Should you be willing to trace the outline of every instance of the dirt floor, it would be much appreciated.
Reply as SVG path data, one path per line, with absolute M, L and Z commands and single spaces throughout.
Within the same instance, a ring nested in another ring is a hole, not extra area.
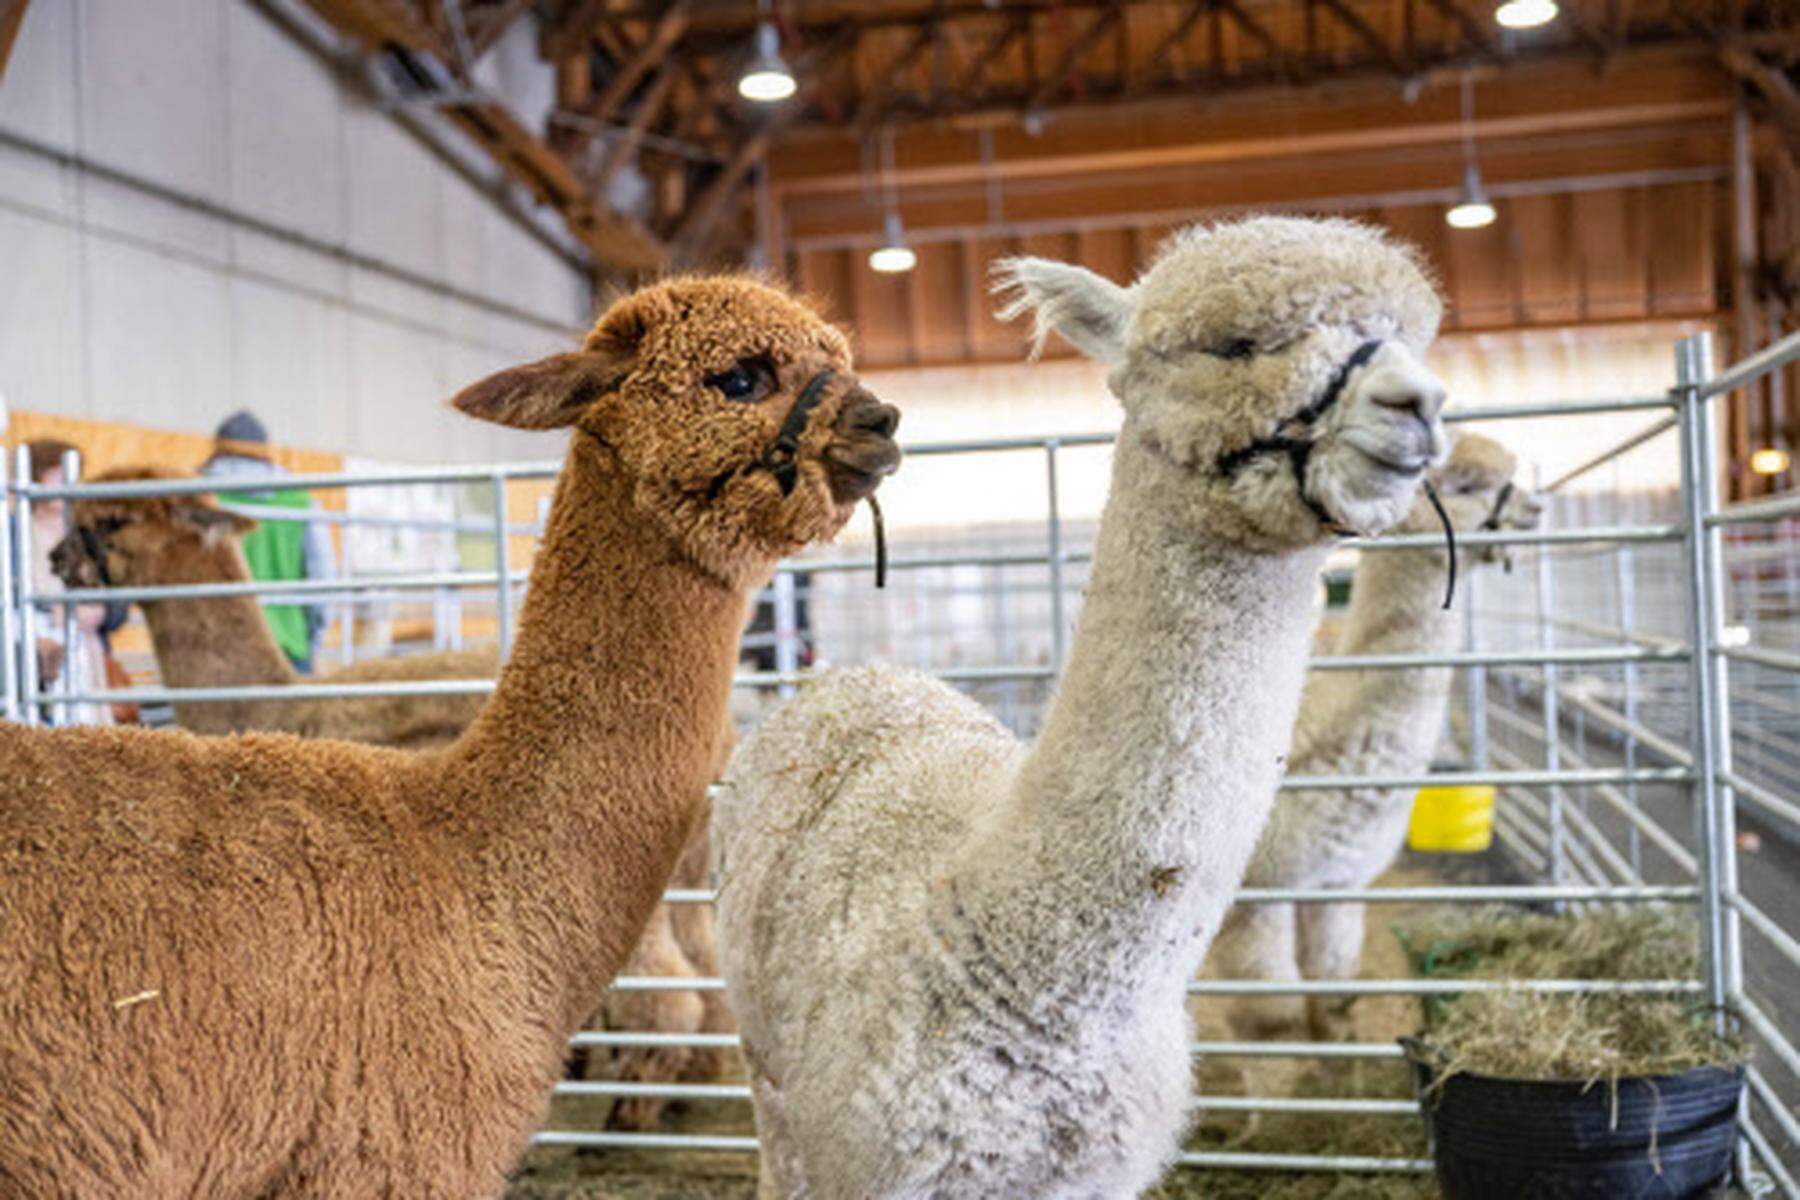
M 756 1163 L 752 1154 L 654 1150 L 576 1150 L 538 1149 L 527 1156 L 507 1193 L 509 1200 L 734 1200 L 755 1197 Z M 1424 1157 L 1424 1134 L 1416 1118 L 1388 1116 L 1334 1117 L 1230 1114 L 1202 1119 L 1188 1142 L 1191 1149 Z M 1440 1194 L 1428 1175 L 1336 1174 L 1177 1168 L 1149 1195 L 1159 1200 L 1205 1197 L 1228 1200 L 1408 1200 Z M 1201 1093 L 1405 1098 L 1411 1094 L 1407 1073 L 1399 1061 L 1350 1060 L 1322 1065 L 1301 1060 L 1253 1059 L 1205 1061 L 1196 1072 Z M 748 1102 L 711 1102 L 673 1106 L 664 1114 L 662 1133 L 745 1135 L 754 1132 Z M 1418 1028 L 1417 1001 L 1405 996 L 1360 999 L 1352 1010 L 1356 1041 L 1389 1042 Z M 1407 855 L 1377 886 L 1415 886 L 1448 880 L 1494 882 L 1492 862 Z M 1403 978 L 1408 974 L 1405 956 L 1389 928 L 1395 918 L 1417 906 L 1385 905 L 1371 908 L 1362 970 L 1365 978 Z M 1204 1040 L 1225 1040 L 1222 1011 L 1208 1000 L 1196 1001 L 1197 1036 Z M 559 1101 L 550 1128 L 596 1128 L 600 1113 Z

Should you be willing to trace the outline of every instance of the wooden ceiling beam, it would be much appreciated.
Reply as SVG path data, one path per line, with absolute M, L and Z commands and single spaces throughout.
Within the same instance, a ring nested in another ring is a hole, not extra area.
M 659 66 L 685 30 L 688 22 L 687 5 L 679 0 L 669 6 L 653 27 L 647 40 L 628 58 L 621 63 L 617 71 L 595 95 L 569 115 L 580 118 L 579 122 L 558 123 L 551 132 L 551 143 L 564 153 L 572 153 L 593 136 L 592 130 L 609 122 L 653 67 Z
M 1775 126 L 1780 132 L 1790 154 L 1800 160 L 1800 92 L 1784 72 L 1769 65 L 1756 55 L 1735 45 L 1727 44 L 1718 50 L 1720 64 L 1734 76 L 1748 85 L 1763 101 Z
M 1403 77 L 1410 76 L 1414 70 L 1413 65 L 1400 54 L 1389 40 L 1371 26 L 1361 14 L 1342 0 L 1319 0 L 1320 4 L 1355 34 L 1370 50 L 1374 56 L 1384 62 L 1395 74 Z
M 902 73 L 910 67 L 933 42 L 935 23 L 928 23 L 919 29 L 900 54 L 885 67 L 879 81 L 860 101 L 851 123 L 859 138 L 865 138 L 880 123 L 896 94 L 895 85 Z
M 1475 18 L 1455 0 L 1426 0 L 1430 7 L 1456 24 L 1464 40 L 1478 48 L 1482 54 L 1498 64 L 1504 64 L 1510 60 L 1510 55 L 1492 35 L 1483 23 Z
M 20 32 L 28 0 L 0 0 L 0 78 L 4 78 L 5 69 L 11 53 Z
M 478 60 L 491 50 L 514 24 L 532 9 L 533 0 L 505 0 L 500 4 L 480 12 L 480 20 L 472 23 L 469 36 L 474 60 Z
M 607 0 L 567 0 L 559 14 L 544 25 L 540 38 L 540 57 L 553 62 L 572 58 L 584 52 L 600 22 L 606 14 Z
M 679 73 L 674 61 L 665 61 L 647 88 L 624 131 L 611 139 L 591 181 L 591 189 L 596 195 L 605 196 L 610 182 L 634 156 L 645 134 L 661 113 L 672 92 Z
M 1100 11 L 1084 33 L 1066 46 L 1056 65 L 1026 100 L 1024 108 L 1027 113 L 1037 112 L 1066 89 L 1086 55 L 1122 17 L 1123 7 L 1117 6 Z
M 1014 14 L 979 53 L 969 69 L 965 84 L 966 91 L 971 94 L 980 94 L 988 68 L 1032 27 L 1030 13 Z
M 1173 30 L 1162 40 L 1152 53 L 1146 71 L 1151 77 L 1162 73 L 1167 61 L 1200 21 L 1209 14 L 1219 11 L 1213 0 L 1195 0 Z

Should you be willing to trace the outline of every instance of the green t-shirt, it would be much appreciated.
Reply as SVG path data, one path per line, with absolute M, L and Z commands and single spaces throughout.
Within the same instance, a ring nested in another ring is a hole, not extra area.
M 305 552 L 306 526 L 303 522 L 261 519 L 257 528 L 243 539 L 242 549 L 253 578 L 259 581 L 291 581 L 305 578 Z M 311 644 L 306 611 L 299 604 L 264 605 L 263 612 L 280 649 L 292 660 L 303 660 L 310 656 Z M 284 489 L 275 492 L 243 494 L 243 501 L 250 504 L 298 509 L 311 509 L 312 501 L 308 493 L 297 489 Z

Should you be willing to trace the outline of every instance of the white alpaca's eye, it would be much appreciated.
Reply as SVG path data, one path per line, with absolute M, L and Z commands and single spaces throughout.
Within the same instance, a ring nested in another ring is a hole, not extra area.
M 1257 343 L 1251 338 L 1238 338 L 1229 340 L 1207 350 L 1209 354 L 1215 357 L 1231 360 L 1241 360 L 1253 357 L 1257 351 Z

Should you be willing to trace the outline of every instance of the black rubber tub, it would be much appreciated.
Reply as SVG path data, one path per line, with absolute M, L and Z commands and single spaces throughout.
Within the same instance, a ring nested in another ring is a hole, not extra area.
M 1728 1180 L 1737 1132 L 1737 1114 L 1744 1081 L 1742 1068 L 1699 1068 L 1678 1074 L 1620 1079 L 1617 1084 L 1511 1080 L 1459 1072 L 1438 1083 L 1434 1067 L 1409 1047 L 1440 1184 L 1448 1200 L 1685 1200 L 1717 1194 Z

